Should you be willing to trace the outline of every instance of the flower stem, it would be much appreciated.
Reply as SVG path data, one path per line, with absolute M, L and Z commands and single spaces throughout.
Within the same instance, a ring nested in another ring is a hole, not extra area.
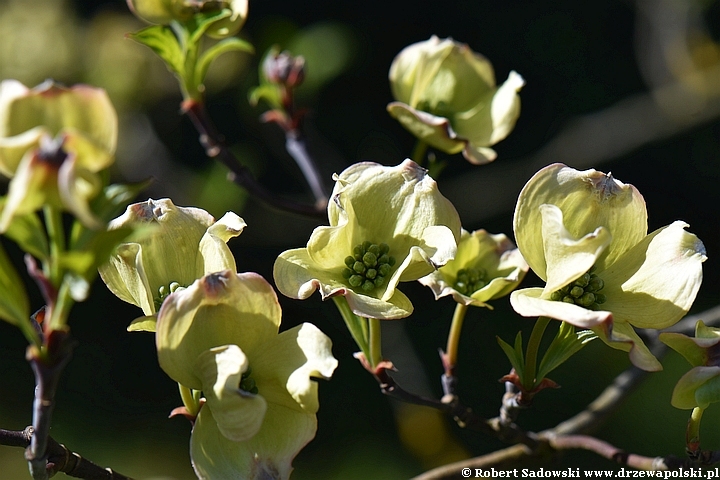
M 380 320 L 376 318 L 368 318 L 369 332 L 369 355 L 368 360 L 373 368 L 377 367 L 382 360 L 381 337 L 381 329 Z
M 537 359 L 541 341 L 546 328 L 550 321 L 549 317 L 540 316 L 535 323 L 528 342 L 525 361 L 525 378 L 523 379 L 524 387 L 528 390 L 532 390 L 536 383 L 543 379 L 535 379 L 537 368 Z
M 296 162 L 311 189 L 315 199 L 315 204 L 318 209 L 322 209 L 326 208 L 329 196 L 324 185 L 320 174 L 315 163 L 307 151 L 305 139 L 297 129 L 286 132 L 286 149 Z
M 189 388 L 179 383 L 178 385 L 182 401 L 187 410 L 189 414 L 193 416 L 197 416 L 199 412 L 199 404 L 197 396 L 195 393 L 196 391 Z
M 686 433 L 686 449 L 689 456 L 696 458 L 700 451 L 700 424 L 704 410 L 702 407 L 695 407 L 692 411 L 690 419 L 688 421 Z
M 418 165 L 423 166 L 424 164 L 425 158 L 428 148 L 428 144 L 422 140 L 418 140 L 415 146 L 411 157 L 413 161 L 415 161 Z
M 461 331 L 465 316 L 469 306 L 459 303 L 457 303 L 453 316 L 450 330 L 448 335 L 446 351 L 444 358 L 445 375 L 449 377 L 454 376 L 454 371 L 457 361 L 459 340 Z
M 333 296 L 333 300 L 354 340 L 368 361 L 371 361 L 372 355 L 369 344 L 368 319 L 355 315 L 350 308 L 344 296 Z
M 45 274 L 49 279 L 51 284 L 56 288 L 60 285 L 61 277 L 61 273 L 59 259 L 60 254 L 65 250 L 65 240 L 61 212 L 52 206 L 46 204 L 44 207 L 44 212 L 46 227 L 50 244 L 50 259 L 44 263 L 44 270 Z

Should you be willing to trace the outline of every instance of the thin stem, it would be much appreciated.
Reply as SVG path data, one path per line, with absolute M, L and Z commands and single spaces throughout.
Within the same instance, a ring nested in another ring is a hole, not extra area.
M 523 380 L 525 384 L 524 387 L 528 390 L 532 390 L 536 382 L 543 379 L 535 379 L 537 368 L 537 359 L 541 341 L 546 328 L 550 321 L 549 317 L 540 316 L 535 323 L 528 342 L 525 361 L 525 377 Z
M 367 319 L 356 315 L 352 311 L 344 296 L 333 296 L 333 300 L 341 315 L 351 335 L 362 352 L 369 361 L 373 358 L 370 350 L 367 327 Z
M 329 195 L 322 181 L 321 176 L 314 161 L 312 159 L 307 150 L 305 140 L 298 130 L 291 130 L 286 133 L 286 149 L 293 158 L 299 167 L 315 198 L 315 204 L 317 209 L 324 209 L 327 205 Z
M 418 165 L 423 166 L 424 164 L 425 158 L 428 148 L 428 144 L 422 140 L 418 139 L 412 153 L 411 159 L 417 163 Z
M 468 309 L 468 306 L 460 303 L 457 303 L 452 319 L 451 326 L 448 336 L 446 350 L 444 357 L 443 357 L 446 376 L 450 377 L 454 376 L 454 370 L 457 363 L 459 339 L 464 319 Z
M 695 407 L 692 411 L 690 419 L 688 421 L 686 433 L 686 448 L 689 455 L 696 459 L 700 450 L 700 424 L 704 410 L 702 407 Z
M 56 288 L 60 285 L 61 279 L 61 271 L 59 261 L 59 256 L 65 249 L 65 238 L 61 212 L 55 207 L 46 204 L 44 207 L 45 222 L 48 235 L 50 251 L 50 257 L 49 261 L 45 263 L 43 268 L 52 285 Z
M 178 382 L 179 391 L 184 405 L 187 410 L 188 414 L 194 417 L 198 415 L 200 406 L 196 396 L 195 391 L 179 383 Z
M 70 311 L 74 303 L 71 294 L 71 287 L 69 281 L 63 281 L 58 292 L 55 304 L 52 306 L 49 320 L 47 326 L 46 331 L 57 330 L 61 330 L 65 328 Z
M 269 191 L 259 184 L 248 169 L 244 167 L 226 146 L 222 137 L 217 130 L 208 115 L 202 102 L 194 100 L 185 100 L 182 105 L 182 110 L 190 119 L 200 135 L 199 141 L 205 150 L 207 156 L 216 159 L 228 168 L 231 173 L 229 177 L 236 184 L 244 188 L 252 195 L 266 204 L 281 210 L 285 211 L 318 218 L 326 218 L 325 210 L 315 205 L 310 206 L 285 199 Z
M 368 318 L 369 336 L 369 356 L 368 360 L 373 369 L 379 365 L 383 358 L 382 356 L 381 339 L 381 327 L 380 320 L 376 318 Z

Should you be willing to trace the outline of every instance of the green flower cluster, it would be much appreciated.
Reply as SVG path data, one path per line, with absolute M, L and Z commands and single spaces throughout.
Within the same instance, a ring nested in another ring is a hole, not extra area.
M 388 276 L 396 262 L 395 258 L 389 255 L 390 248 L 386 243 L 374 244 L 368 241 L 366 241 L 361 244 L 354 247 L 352 256 L 346 257 L 345 262 L 346 268 L 343 269 L 342 275 L 348 282 L 349 286 L 356 288 L 360 288 L 365 292 L 371 292 L 385 283 L 385 277 Z
M 592 267 L 588 272 L 569 284 L 551 294 L 551 300 L 564 302 L 581 306 L 593 310 L 600 310 L 600 305 L 606 302 L 606 295 L 598 292 L 604 288 L 604 282 L 599 276 L 594 273 L 595 267 Z
M 454 286 L 455 290 L 464 295 L 469 295 L 482 288 L 487 284 L 487 273 L 485 269 L 479 268 L 468 268 L 459 270 L 457 276 Z

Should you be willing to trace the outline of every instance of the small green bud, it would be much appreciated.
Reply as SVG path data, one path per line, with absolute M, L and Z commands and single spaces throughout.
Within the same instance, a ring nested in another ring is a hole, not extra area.
M 365 272 L 366 268 L 365 264 L 359 261 L 358 261 L 354 263 L 353 268 L 353 269 L 356 273 L 361 274 Z
M 590 273 L 586 273 L 583 275 L 575 281 L 576 286 L 585 287 L 589 284 L 591 277 Z
M 352 268 L 356 260 L 353 256 L 347 256 L 344 261 L 345 265 L 349 268 Z
M 363 255 L 363 263 L 368 267 L 373 267 L 377 265 L 377 259 L 376 255 L 369 251 Z

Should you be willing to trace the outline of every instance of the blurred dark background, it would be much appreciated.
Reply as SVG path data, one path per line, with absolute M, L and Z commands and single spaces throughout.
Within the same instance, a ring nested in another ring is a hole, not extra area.
M 257 121 L 264 109 L 247 104 L 248 89 L 257 84 L 258 61 L 273 43 L 306 56 L 308 81 L 298 92 L 300 104 L 310 110 L 305 126 L 311 151 L 329 185 L 332 174 L 361 159 L 395 166 L 411 154 L 415 139 L 385 112 L 392 99 L 386 75 L 393 57 L 406 45 L 437 35 L 463 41 L 492 60 L 499 84 L 515 69 L 528 82 L 521 92 L 522 112 L 514 132 L 495 147 L 499 158 L 489 166 L 473 167 L 461 157 L 434 152 L 448 163 L 439 180 L 441 191 L 456 204 L 465 228 L 511 234 L 513 204 L 523 184 L 540 168 L 557 160 L 579 169 L 595 167 L 637 187 L 648 202 L 650 231 L 681 218 L 706 243 L 705 281 L 692 313 L 718 304 L 720 234 L 717 212 L 720 190 L 720 2 L 713 0 L 502 1 L 368 2 L 250 0 L 250 15 L 241 35 L 256 45 L 256 55 L 227 54 L 210 70 L 207 95 L 211 115 L 240 158 L 269 189 L 304 202 L 312 200 L 291 158 L 284 151 L 284 137 L 277 127 Z M 271 210 L 226 181 L 224 169 L 205 157 L 191 124 L 180 115 L 177 83 L 157 58 L 122 35 L 144 26 L 130 15 L 123 1 L 3 0 L 0 4 L 0 78 L 15 78 L 31 86 L 51 77 L 69 84 L 84 82 L 107 88 L 120 114 L 120 143 L 113 174 L 117 182 L 156 178 L 144 198 L 171 197 L 176 204 L 202 207 L 217 217 L 231 209 L 245 218 L 249 228 L 231 243 L 240 271 L 257 271 L 270 281 L 273 261 L 279 252 L 304 245 L 317 221 Z M 181 402 L 175 385 L 158 367 L 151 335 L 124 331 L 139 310 L 117 299 L 98 281 L 90 301 L 76 306 L 70 324 L 78 345 L 61 381 L 51 435 L 82 455 L 136 478 L 194 479 L 188 457 L 189 424 L 166 415 Z M 374 380 L 351 358 L 355 348 L 336 310 L 315 296 L 303 302 L 282 298 L 285 328 L 311 320 L 332 338 L 340 365 L 331 382 L 321 382 L 318 437 L 295 459 L 295 479 L 404 479 L 438 465 L 502 448 L 503 443 L 461 430 L 431 410 L 396 404 L 381 395 Z M 651 375 L 596 434 L 633 453 L 651 455 L 683 454 L 685 425 L 689 414 L 668 404 L 674 383 L 689 367 L 672 352 L 663 359 L 665 371 Z M 413 301 L 417 312 L 406 320 L 384 323 L 384 354 L 398 366 L 397 379 L 414 392 L 440 396 L 438 348 L 443 348 L 454 306 L 449 298 L 435 302 L 429 290 L 416 283 L 400 286 Z M 497 380 L 510 370 L 494 336 L 510 341 L 519 329 L 528 335 L 533 321 L 515 316 L 506 299 L 499 299 L 493 311 L 471 308 L 464 327 L 459 370 L 461 398 L 482 416 L 496 416 L 504 388 Z M 596 341 L 551 375 L 563 388 L 542 393 L 518 422 L 525 428 L 541 431 L 578 412 L 629 364 L 627 356 Z M 25 341 L 17 329 L 0 324 L 0 428 L 21 429 L 30 423 L 33 377 L 24 357 Z M 26 478 L 26 466 L 19 448 L 1 447 L 0 478 Z M 583 452 L 568 452 L 546 467 L 613 467 L 613 463 Z M 710 408 L 703 422 L 703 448 L 720 449 L 719 408 Z M 21 254 L 12 244 L 2 241 L 21 268 Z M 539 283 L 531 274 L 524 285 Z

